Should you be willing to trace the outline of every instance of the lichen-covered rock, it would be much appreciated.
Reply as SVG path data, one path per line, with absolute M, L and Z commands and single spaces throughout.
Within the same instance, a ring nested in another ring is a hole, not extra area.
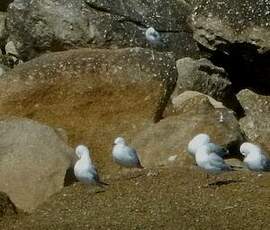
M 240 120 L 240 124 L 241 128 L 250 141 L 261 145 L 266 152 L 270 153 L 270 96 L 261 95 L 251 91 L 251 90 L 246 89 L 241 91 L 237 94 L 237 98 L 238 98 L 245 111 L 245 116 Z
M 266 0 L 255 1 L 251 0 L 225 0 L 221 1 L 209 0 L 205 1 L 199 0 L 191 0 L 192 4 L 194 5 L 195 9 L 191 17 L 191 23 L 193 27 L 194 35 L 194 39 L 204 46 L 211 50 L 222 50 L 226 51 L 225 47 L 233 43 L 248 43 L 254 46 L 261 54 L 270 50 L 270 42 L 269 38 L 270 34 L 270 2 Z
M 0 124 L 0 132 L 1 136 L 0 143 L 0 173 L 1 177 L 0 184 L 0 190 L 6 193 L 14 204 L 20 209 L 29 212 L 33 211 L 38 205 L 47 200 L 49 196 L 59 191 L 63 188 L 67 169 L 70 167 L 73 150 L 66 144 L 55 130 L 47 126 L 31 120 L 23 118 L 13 118 L 1 117 Z
M 125 49 L 102 50 L 81 49 L 47 54 L 17 66 L 6 74 L 0 81 L 0 114 L 8 114 L 26 117 L 46 123 L 54 127 L 61 127 L 66 130 L 71 144 L 75 145 L 83 143 L 89 146 L 98 157 L 107 164 L 111 162 L 111 147 L 115 136 L 123 135 L 128 138 L 132 136 L 146 124 L 160 120 L 167 103 L 176 83 L 177 75 L 174 56 L 170 53 L 151 52 L 152 50 L 140 48 Z
M 162 165 L 171 165 L 171 157 L 175 157 L 174 164 L 182 166 L 190 162 L 190 158 L 186 151 L 189 141 L 196 135 L 200 133 L 207 133 L 214 142 L 229 148 L 231 151 L 237 148 L 243 140 L 240 128 L 237 120 L 231 111 L 226 108 L 216 110 L 210 102 L 207 96 L 199 94 L 187 98 L 184 94 L 185 100 L 179 100 L 179 102 L 176 109 L 178 113 L 175 115 L 168 116 L 159 122 L 148 126 L 135 137 L 132 144 L 140 154 L 142 163 L 145 167 L 156 167 Z M 233 154 L 237 154 L 237 152 L 230 152 Z
M 132 47 L 137 46 L 150 47 L 145 37 L 145 30 L 151 26 L 155 27 L 161 34 L 163 46 L 154 47 L 163 50 L 169 50 L 174 52 L 180 57 L 197 54 L 197 46 L 193 39 L 191 31 L 186 21 L 191 12 L 189 5 L 183 2 L 178 2 L 171 0 L 153 2 L 149 0 L 130 1 L 114 0 L 116 1 L 72 0 L 61 0 L 57 1 L 51 0 L 17 0 L 11 4 L 8 10 L 7 27 L 9 32 L 10 40 L 14 41 L 17 48 L 23 59 L 29 59 L 47 51 L 59 51 L 73 48 L 84 47 L 106 48 L 109 47 Z

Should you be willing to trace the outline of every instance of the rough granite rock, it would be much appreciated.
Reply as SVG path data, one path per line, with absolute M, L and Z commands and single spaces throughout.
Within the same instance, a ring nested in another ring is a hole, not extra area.
M 53 0 L 17 0 L 11 4 L 8 11 L 7 26 L 10 35 L 9 40 L 13 40 L 23 58 L 27 60 L 47 51 L 59 51 L 81 47 L 103 48 L 114 47 L 132 47 L 137 46 L 146 47 L 150 47 L 146 39 L 144 34 L 147 27 L 154 26 L 161 34 L 164 45 L 155 48 L 162 50 L 173 51 L 180 57 L 197 55 L 197 46 L 193 39 L 191 30 L 186 21 L 191 12 L 189 5 L 184 2 L 177 2 L 173 0 L 157 1 L 154 5 L 152 0 L 123 1 L 121 0 L 110 1 L 80 0 L 61 0 L 57 1 Z
M 140 154 L 142 163 L 145 167 L 156 167 L 162 165 L 171 165 L 171 157 L 176 156 L 174 163 L 182 166 L 190 162 L 190 158 L 186 151 L 189 141 L 196 135 L 200 133 L 207 133 L 214 142 L 229 148 L 231 150 L 235 150 L 243 140 L 240 128 L 237 120 L 231 111 L 225 108 L 221 109 L 215 109 L 214 107 L 209 101 L 208 97 L 204 95 L 198 94 L 188 98 L 183 95 L 186 99 L 181 102 L 179 101 L 176 115 L 168 116 L 159 122 L 148 126 L 135 137 L 132 144 Z M 237 154 L 237 152 L 230 152 L 233 154 Z
M 213 65 L 212 62 L 204 58 L 197 60 L 188 57 L 177 60 L 178 79 L 176 87 L 172 96 L 172 99 L 187 90 L 196 91 L 206 94 L 223 103 L 228 107 L 238 112 L 241 107 L 234 94 L 232 84 L 228 77 L 227 73 L 223 68 Z
M 48 54 L 19 65 L 5 75 L 0 81 L 0 114 L 9 114 L 31 118 L 48 124 L 53 127 L 61 127 L 66 130 L 71 144 L 75 145 L 83 143 L 92 148 L 95 156 L 105 159 L 105 164 L 111 163 L 111 149 L 113 141 L 116 136 L 123 135 L 128 138 L 132 136 L 146 124 L 160 120 L 167 103 L 176 83 L 177 75 L 174 56 L 170 53 L 158 53 L 148 49 L 138 48 L 115 50 L 103 50 L 81 49 Z
M 268 96 L 257 94 L 250 90 L 246 89 L 241 91 L 237 94 L 237 98 L 238 98 L 245 111 L 246 116 L 240 120 L 240 124 L 241 128 L 250 141 L 251 141 L 262 146 L 264 150 L 270 153 L 270 96 Z
M 63 188 L 67 169 L 70 167 L 72 150 L 62 139 L 55 130 L 47 126 L 25 118 L 12 118 L 2 117 L 0 123 L 0 173 L 1 177 L 0 186 L 0 190 L 7 194 L 16 207 L 24 211 L 31 212 L 40 204 L 47 200 L 53 194 L 60 191 Z
M 217 50 L 217 49 L 226 51 L 226 46 L 232 43 L 248 43 L 253 45 L 257 48 L 258 52 L 263 53 L 269 51 L 270 47 L 270 42 L 269 38 L 270 34 L 270 2 L 267 0 L 260 0 L 256 1 L 250 0 L 225 0 L 221 1 L 209 0 L 206 1 L 202 0 L 193 0 L 191 1 L 195 8 L 191 18 L 191 22 L 194 33 L 194 39 L 204 46 L 211 50 Z
M 204 111 L 205 109 L 213 106 L 216 109 L 221 111 L 225 109 L 226 110 L 228 109 L 222 104 L 224 103 L 220 102 L 209 96 L 196 91 L 184 91 L 184 92 L 177 96 L 172 98 L 171 103 L 168 104 L 164 113 L 165 117 L 173 115 L 179 115 L 186 109 L 189 104 L 190 100 L 196 100 L 196 96 L 202 98 L 201 102 L 197 108 L 196 110 L 199 111 Z

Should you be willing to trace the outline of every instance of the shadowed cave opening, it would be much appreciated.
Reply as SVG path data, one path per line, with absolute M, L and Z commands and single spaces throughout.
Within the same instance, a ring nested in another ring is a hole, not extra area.
M 232 43 L 234 44 L 220 45 L 216 51 L 212 51 L 210 58 L 209 58 L 214 65 L 224 68 L 228 75 L 229 80 L 232 82 L 233 94 L 235 95 L 243 89 L 249 89 L 253 91 L 258 94 L 266 95 L 270 95 L 270 51 L 259 53 L 258 51 L 258 47 L 252 44 L 248 43 Z M 241 118 L 245 116 L 244 110 L 238 102 L 237 99 L 227 99 L 230 100 L 236 105 L 234 110 L 238 118 Z M 200 47 L 203 51 L 204 47 Z
M 224 68 L 228 74 L 229 78 L 232 83 L 234 92 L 236 94 L 241 90 L 247 88 L 259 94 L 270 95 L 270 51 L 263 53 L 258 53 L 258 47 L 254 45 L 247 43 L 235 43 L 225 46 L 219 47 L 218 51 L 214 51 L 209 59 L 216 65 Z

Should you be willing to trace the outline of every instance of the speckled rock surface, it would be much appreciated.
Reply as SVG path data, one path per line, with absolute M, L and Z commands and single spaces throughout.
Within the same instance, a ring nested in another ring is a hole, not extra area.
M 257 48 L 258 52 L 263 53 L 269 51 L 270 47 L 270 2 L 267 0 L 260 0 L 256 1 L 250 0 L 224 0 L 220 1 L 210 0 L 205 1 L 201 0 L 191 0 L 195 8 L 191 18 L 191 23 L 193 27 L 194 35 L 194 39 L 204 46 L 211 50 L 215 50 L 217 49 L 226 51 L 226 46 L 232 43 L 248 43 L 253 45 Z
M 155 47 L 159 50 L 173 51 L 180 57 L 191 55 L 197 55 L 197 46 L 192 36 L 192 32 L 186 20 L 192 10 L 186 2 L 177 2 L 173 0 L 156 1 L 154 5 L 152 0 L 122 1 L 123 0 L 107 1 L 81 0 L 61 0 L 57 1 L 51 0 L 18 0 L 10 5 L 7 18 L 7 27 L 10 35 L 9 39 L 15 42 L 20 54 L 24 60 L 28 60 L 47 51 L 59 51 L 81 47 L 103 48 L 130 47 L 138 46 L 145 47 L 150 47 L 145 37 L 145 29 L 153 25 L 160 32 L 164 46 L 160 47 Z
M 29 212 L 33 211 L 37 206 L 46 200 L 53 194 L 60 191 L 63 187 L 67 169 L 70 167 L 73 150 L 64 142 L 59 134 L 53 129 L 47 126 L 31 120 L 23 118 L 13 118 L 1 117 L 0 124 L 0 133 L 1 137 L 0 144 L 0 173 L 1 177 L 0 184 L 0 190 L 6 193 L 17 208 Z
M 209 101 L 208 97 L 202 94 L 198 94 L 188 98 L 184 94 L 185 100 L 178 100 L 178 104 L 175 104 L 175 110 L 173 115 L 168 116 L 157 123 L 149 126 L 139 133 L 133 140 L 132 144 L 140 154 L 142 163 L 145 167 L 155 167 L 163 165 L 172 165 L 169 158 L 176 155 L 177 157 L 173 163 L 182 166 L 190 164 L 190 158 L 186 151 L 189 141 L 196 135 L 200 133 L 207 133 L 214 142 L 229 148 L 238 146 L 243 140 L 238 122 L 231 111 L 226 108 L 220 109 L 215 109 Z M 178 97 L 181 99 L 181 93 Z
M 249 140 L 262 146 L 264 150 L 270 153 L 270 96 L 268 96 L 257 94 L 250 90 L 246 89 L 241 91 L 236 95 L 242 105 L 245 111 L 246 116 L 240 120 L 240 124 L 241 128 L 249 139 Z
M 75 145 L 83 143 L 92 148 L 94 154 L 102 163 L 107 165 L 106 170 L 110 170 L 112 144 L 115 137 L 122 135 L 129 139 L 147 124 L 159 120 L 162 116 L 163 112 L 175 85 L 177 76 L 174 57 L 169 53 L 158 53 L 151 50 L 138 48 L 110 50 L 101 50 L 81 49 L 49 54 L 17 66 L 0 80 L 0 114 L 8 114 L 26 117 L 46 123 L 53 127 L 62 127 L 67 131 L 70 145 Z
M 178 78 L 176 87 L 172 96 L 172 99 L 187 90 L 197 91 L 206 94 L 223 103 L 228 107 L 236 111 L 239 110 L 240 105 L 235 96 L 233 90 L 232 84 L 224 68 L 216 66 L 208 59 L 204 58 L 197 60 L 187 57 L 177 60 Z

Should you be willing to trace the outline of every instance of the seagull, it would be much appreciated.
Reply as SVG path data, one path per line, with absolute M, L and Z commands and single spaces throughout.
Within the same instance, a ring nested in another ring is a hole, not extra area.
M 260 147 L 254 144 L 247 142 L 245 142 L 240 146 L 240 150 L 241 154 L 245 157 L 244 160 L 244 162 L 250 170 L 255 171 L 270 171 L 270 160 L 262 151 Z
M 210 173 L 216 174 L 220 173 L 224 171 L 232 171 L 233 169 L 231 165 L 226 164 L 222 157 L 221 157 L 214 152 L 216 151 L 213 151 L 211 145 L 207 144 L 204 144 L 197 149 L 195 156 L 196 162 L 199 167 Z
M 195 157 L 196 151 L 203 145 L 208 144 L 209 148 L 211 148 L 211 151 L 215 152 L 218 156 L 223 157 L 228 154 L 228 150 L 216 144 L 212 143 L 211 144 L 210 138 L 207 134 L 203 133 L 197 135 L 189 142 L 188 147 L 188 153 L 193 157 Z
M 136 150 L 128 146 L 125 141 L 124 138 L 120 137 L 117 137 L 114 141 L 114 146 L 112 151 L 113 161 L 122 166 L 129 168 L 143 168 L 143 166 L 141 164 L 138 156 Z
M 162 44 L 161 39 L 159 32 L 154 29 L 153 27 L 149 27 L 145 32 L 146 39 L 148 40 L 150 44 L 156 46 L 154 45 L 158 45 Z
M 101 187 L 108 184 L 101 181 L 98 175 L 96 168 L 92 162 L 90 156 L 89 157 L 90 152 L 88 148 L 86 146 L 82 145 L 78 145 L 76 148 L 75 152 L 79 159 L 75 164 L 74 169 L 74 173 L 77 179 L 81 182 L 85 184 L 92 184 L 97 185 Z

